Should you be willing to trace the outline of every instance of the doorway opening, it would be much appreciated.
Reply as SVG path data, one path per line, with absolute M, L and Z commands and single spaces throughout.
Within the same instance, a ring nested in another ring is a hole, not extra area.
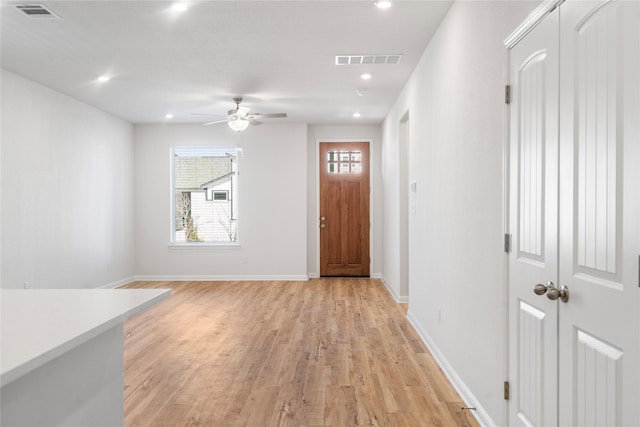
M 410 186 L 409 182 L 410 172 L 410 153 L 409 112 L 407 111 L 401 119 L 399 123 L 399 230 L 399 242 L 400 280 L 399 297 L 408 301 L 410 277 L 410 267 L 409 263 L 410 253 L 409 234 L 410 236 L 410 213 L 415 207 L 415 198 L 411 197 L 409 190 Z

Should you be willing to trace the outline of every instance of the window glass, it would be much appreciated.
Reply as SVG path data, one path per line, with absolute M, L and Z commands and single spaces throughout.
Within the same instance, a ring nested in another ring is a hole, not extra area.
M 237 201 L 238 191 L 237 152 L 236 148 L 221 149 L 203 148 L 176 148 L 173 152 L 172 162 L 173 174 L 173 224 L 172 243 L 220 243 L 237 242 Z
M 358 174 L 362 172 L 362 168 L 361 164 L 362 158 L 362 153 L 359 151 L 329 151 L 327 155 L 327 170 L 329 174 L 338 173 L 342 174 L 347 173 L 353 173 Z

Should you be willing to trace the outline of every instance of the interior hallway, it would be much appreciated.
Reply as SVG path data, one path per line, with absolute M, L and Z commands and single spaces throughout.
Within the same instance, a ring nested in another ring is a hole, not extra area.
M 125 326 L 125 426 L 163 425 L 250 426 L 429 426 L 433 425 L 468 426 L 477 424 L 438 366 L 406 318 L 406 306 L 395 303 L 381 282 L 374 279 L 323 278 L 302 282 L 135 282 L 127 288 L 172 288 L 172 296 L 158 306 L 128 321 Z

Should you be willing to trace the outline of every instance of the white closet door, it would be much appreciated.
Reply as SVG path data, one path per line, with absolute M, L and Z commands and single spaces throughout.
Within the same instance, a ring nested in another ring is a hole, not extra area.
M 558 272 L 557 233 L 558 204 L 558 45 L 559 17 L 556 9 L 511 50 L 511 87 L 512 99 L 510 111 L 510 232 L 512 236 L 512 247 L 509 257 L 510 357 L 511 395 L 509 417 L 511 426 L 554 426 L 557 422 L 557 302 L 534 293 L 533 286 L 557 280 Z
M 569 287 L 569 301 L 559 306 L 559 379 L 560 425 L 640 426 L 639 322 L 638 257 L 640 253 L 640 84 L 640 1 L 567 1 L 561 5 L 561 42 L 560 199 L 560 284 Z

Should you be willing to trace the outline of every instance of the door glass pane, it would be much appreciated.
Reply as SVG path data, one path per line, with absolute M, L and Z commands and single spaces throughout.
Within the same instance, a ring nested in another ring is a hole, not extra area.
M 362 168 L 361 162 L 362 160 L 362 153 L 359 151 L 329 151 L 327 155 L 327 169 L 328 173 L 362 173 Z

